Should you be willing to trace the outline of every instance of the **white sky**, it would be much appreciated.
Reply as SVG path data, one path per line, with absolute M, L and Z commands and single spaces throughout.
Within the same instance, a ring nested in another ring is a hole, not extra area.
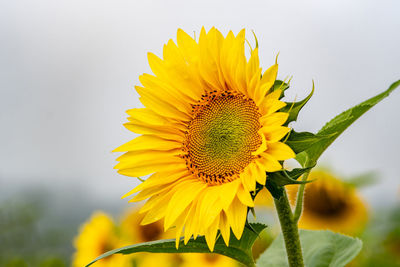
M 138 83 L 138 75 L 149 71 L 146 54 L 149 50 L 161 56 L 162 46 L 171 38 L 175 38 L 178 26 L 190 33 L 215 26 L 225 33 L 231 28 L 236 33 L 244 26 L 248 31 L 248 39 L 253 40 L 250 30 L 255 30 L 259 41 L 262 67 L 266 68 L 273 63 L 275 55 L 279 52 L 280 79 L 293 74 L 292 87 L 288 97 L 300 99 L 309 92 L 313 78 L 316 85 L 315 95 L 301 114 L 299 122 L 293 125 L 296 130 L 316 131 L 329 119 L 342 111 L 383 90 L 400 77 L 400 1 L 394 1 L 197 1 L 103 1 L 61 0 L 17 1 L 0 2 L 0 193 L 6 193 L 8 189 L 41 184 L 61 190 L 70 186 L 79 188 L 95 199 L 116 200 L 136 184 L 134 178 L 120 176 L 112 168 L 118 155 L 109 152 L 134 136 L 122 127 L 126 117 L 125 110 L 140 106 L 133 86 Z M 392 203 L 400 198 L 400 181 L 398 172 L 400 141 L 399 137 L 400 89 L 366 114 L 327 150 L 320 162 L 333 167 L 338 173 L 349 176 L 372 170 L 380 172 L 380 183 L 363 191 L 365 196 L 381 203 Z

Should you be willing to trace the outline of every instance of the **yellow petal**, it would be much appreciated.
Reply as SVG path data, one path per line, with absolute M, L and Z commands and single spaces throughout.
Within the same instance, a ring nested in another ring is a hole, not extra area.
M 200 34 L 199 43 L 200 53 L 199 70 L 204 80 L 211 85 L 214 90 L 223 90 L 225 85 L 221 84 L 219 69 L 219 62 L 217 61 L 218 57 L 214 53 L 216 52 L 215 49 L 219 50 L 215 41 L 212 37 L 212 32 L 210 29 L 210 37 L 206 33 L 204 27 L 203 27 Z
M 183 228 L 187 218 L 189 211 L 192 207 L 190 206 L 189 205 L 176 220 L 175 234 L 176 244 L 176 249 L 180 248 L 179 247 L 179 244 L 182 231 Z
M 113 150 L 113 152 L 124 152 L 128 151 L 149 150 L 167 150 L 180 149 L 183 145 L 179 142 L 168 140 L 152 135 L 142 135 L 132 140 Z
M 219 222 L 219 217 L 218 215 L 210 226 L 205 233 L 205 236 L 206 242 L 211 252 L 215 249 L 214 248 L 216 240 L 216 236 L 218 228 Z
M 262 153 L 260 158 L 259 161 L 263 168 L 268 172 L 273 172 L 281 170 L 282 168 L 281 164 L 275 158 L 270 155 L 266 153 Z
M 280 141 L 291 129 L 288 127 L 281 126 L 279 127 L 265 127 L 261 128 L 261 130 L 265 135 L 268 144 L 267 145 L 268 147 L 270 144 L 271 143 Z
M 250 80 L 247 86 L 247 96 L 253 99 L 256 93 L 257 92 L 260 85 L 261 68 L 259 68 Z
M 165 185 L 174 182 L 183 177 L 188 176 L 188 174 L 187 169 L 181 169 L 177 168 L 172 171 L 168 172 L 158 172 L 154 174 L 147 179 L 142 183 L 137 186 L 122 197 L 123 198 L 124 198 L 140 191 L 153 187 L 158 187 L 162 185 Z
M 179 155 L 183 152 L 179 149 L 174 149 L 172 150 L 144 150 L 134 151 L 128 152 L 118 158 L 117 157 L 117 161 L 121 161 L 113 169 L 124 169 L 138 165 L 144 162 L 154 161 L 155 162 L 164 162 Z
M 256 166 L 256 180 L 259 184 L 264 185 L 265 185 L 267 176 L 266 175 L 266 171 L 265 169 L 259 161 L 260 160 L 256 160 L 255 162 Z
M 231 182 L 221 185 L 219 185 L 220 189 L 220 199 L 221 205 L 223 209 L 227 209 L 230 205 L 235 196 L 241 180 L 237 179 Z
M 178 66 L 173 62 L 164 62 L 158 57 L 152 53 L 148 53 L 148 58 L 149 64 L 152 70 L 156 76 L 173 88 L 189 98 L 193 101 L 198 100 L 203 92 L 203 89 L 199 87 L 198 80 L 197 82 L 195 77 L 188 75 L 189 68 L 185 69 L 180 68 L 183 66 Z M 172 48 L 172 46 L 164 46 L 164 50 L 167 49 Z M 190 88 L 192 90 L 187 90 L 186 88 Z M 175 70 L 179 67 L 179 71 Z M 167 51 L 164 52 L 168 53 Z
M 117 172 L 121 174 L 132 177 L 139 177 L 147 175 L 153 173 L 157 171 L 163 172 L 164 171 L 170 171 L 175 170 L 182 165 L 183 158 L 175 157 L 168 158 L 160 159 L 155 158 L 152 160 L 150 160 L 136 164 L 133 166 L 127 166 Z
M 263 116 L 271 114 L 275 112 L 285 106 L 287 106 L 285 102 L 279 100 L 279 98 L 282 92 L 281 90 L 275 90 L 267 95 L 263 100 L 259 106 L 260 110 L 260 111 Z
M 175 193 L 168 204 L 166 215 L 164 223 L 164 228 L 166 229 L 170 228 L 177 218 L 180 215 L 199 193 L 208 186 L 204 183 L 196 180 L 192 180 L 187 182 L 188 183 L 183 182 L 176 186 Z
M 141 103 L 148 108 L 161 115 L 171 118 L 183 121 L 189 121 L 191 117 L 187 114 L 179 110 L 171 103 L 166 102 L 163 98 L 146 88 L 138 86 L 134 86 L 136 90 L 141 97 L 140 98 Z
M 229 246 L 230 234 L 230 228 L 227 217 L 226 213 L 223 210 L 220 214 L 220 218 L 219 225 L 220 232 L 223 238 L 226 245 L 227 246 Z
M 219 214 L 221 212 L 222 208 L 219 198 L 221 193 L 219 192 L 221 191 L 220 186 L 211 186 L 213 187 L 208 187 L 204 190 L 206 191 L 203 200 L 201 201 L 200 208 L 200 216 L 202 223 L 202 225 L 203 229 L 207 229 Z
M 171 126 L 164 126 L 154 125 L 144 124 L 137 121 L 130 121 L 132 122 L 125 123 L 124 126 L 129 130 L 135 133 L 140 134 L 156 135 L 165 139 L 172 140 L 179 142 L 183 142 L 185 139 L 185 134 L 178 129 L 170 127 Z
M 170 190 L 174 189 L 175 185 L 176 187 L 176 181 L 174 184 L 174 182 L 169 184 L 158 186 L 157 186 L 145 189 L 141 191 L 128 202 L 136 202 L 141 201 L 145 199 L 149 198 L 155 195 L 160 194 L 164 192 L 168 192 Z M 129 194 L 128 192 L 124 197 Z
M 260 120 L 261 124 L 266 126 L 277 125 L 282 125 L 286 122 L 289 115 L 289 113 L 283 112 L 277 112 L 261 117 Z
M 184 234 L 184 244 L 186 245 L 188 242 L 190 238 L 194 233 L 194 229 L 198 227 L 197 226 L 199 218 L 197 217 L 196 216 L 196 210 L 199 206 L 199 202 L 197 201 L 192 201 L 194 202 L 188 214 L 187 224 L 185 225 Z M 196 204 L 196 205 L 194 204 L 195 202 Z
M 199 60 L 199 49 L 198 45 L 194 39 L 181 29 L 178 29 L 177 36 L 177 40 L 178 46 L 182 52 L 183 55 L 186 61 L 193 64 Z
M 151 209 L 147 212 L 142 220 L 141 225 L 144 225 L 156 222 L 164 218 L 166 213 L 166 208 L 167 204 L 170 200 L 174 192 L 175 191 L 168 191 L 161 197 L 159 197 L 159 199 L 155 205 L 153 205 Z
M 164 101 L 170 103 L 174 103 L 177 109 L 185 113 L 189 113 L 191 110 L 191 104 L 195 103 L 192 100 L 192 99 L 183 94 L 178 90 L 167 83 L 163 81 L 159 78 L 155 76 L 147 74 L 142 74 L 144 75 L 139 76 L 139 80 L 145 88 L 146 88 L 150 91 L 156 92 L 160 97 L 161 95 Z
M 251 191 L 255 191 L 256 185 L 256 178 L 253 176 L 252 171 L 251 165 L 248 165 L 240 175 L 240 179 L 246 190 Z
M 239 239 L 241 238 L 245 224 L 245 223 L 247 216 L 247 206 L 242 204 L 239 200 L 238 198 L 234 198 L 227 212 L 227 215 L 228 221 L 236 238 Z
M 295 157 L 295 153 L 293 151 L 289 146 L 285 144 L 280 142 L 275 142 L 277 143 L 272 143 L 268 145 L 268 148 L 265 152 L 273 157 L 278 160 L 284 160 L 288 159 L 293 158 Z
M 244 189 L 243 185 L 240 185 L 238 190 L 237 195 L 240 201 L 245 205 L 249 207 L 254 207 L 254 203 L 252 198 L 251 197 L 250 193 L 246 190 Z
M 164 117 L 159 115 L 153 111 L 147 108 L 134 108 L 136 109 L 131 109 L 126 111 L 128 115 L 129 115 L 134 118 L 143 122 L 146 122 L 150 124 L 157 125 L 165 125 L 169 123 L 167 119 Z
M 260 68 L 259 58 L 258 53 L 258 48 L 256 48 L 251 52 L 251 56 L 249 61 L 247 65 L 246 72 L 247 84 L 251 84 L 250 83 L 255 74 L 259 72 Z M 257 76 L 260 77 L 261 75 Z
M 193 220 L 197 219 L 194 217 L 196 212 L 196 209 L 197 205 L 193 205 L 195 204 L 191 205 L 190 210 L 189 210 L 187 218 L 187 222 L 185 226 L 184 233 L 184 241 L 183 241 L 185 245 L 188 243 L 190 238 L 193 234 L 194 233 L 190 231 L 191 229 L 191 225 L 193 224 Z
M 259 89 L 254 96 L 254 99 L 257 105 L 260 105 L 261 103 L 264 99 L 269 90 L 273 85 L 276 79 L 278 70 L 278 66 L 279 65 L 275 64 L 265 71 L 261 79 L 260 85 Z

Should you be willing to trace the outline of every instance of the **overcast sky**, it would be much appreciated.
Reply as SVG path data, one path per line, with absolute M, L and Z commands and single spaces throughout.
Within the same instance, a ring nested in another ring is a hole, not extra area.
M 279 79 L 293 74 L 289 98 L 301 98 L 308 94 L 314 78 L 316 89 L 315 94 L 293 127 L 297 130 L 317 131 L 326 121 L 342 111 L 384 90 L 394 81 L 400 78 L 400 1 L 215 1 L 127 1 L 117 0 L 103 1 L 61 0 L 17 1 L 0 2 L 0 192 L 35 185 L 44 185 L 59 190 L 76 187 L 96 199 L 117 199 L 136 184 L 135 179 L 118 175 L 114 169 L 116 154 L 109 151 L 134 137 L 122 125 L 126 119 L 125 110 L 140 106 L 134 88 L 140 74 L 149 71 L 146 55 L 150 50 L 161 56 L 162 46 L 171 38 L 175 39 L 177 28 L 182 28 L 190 34 L 215 26 L 225 34 L 231 29 L 236 33 L 246 27 L 249 41 L 254 41 L 250 30 L 254 30 L 259 40 L 261 63 L 264 69 L 273 64 L 275 55 L 279 52 Z M 400 89 L 370 111 L 343 134 L 326 152 L 319 162 L 332 167 L 340 174 L 349 176 L 368 171 L 379 171 L 380 183 L 362 192 L 376 203 L 392 203 L 400 198 L 400 178 L 398 173 L 400 142 L 399 136 L 400 124 Z

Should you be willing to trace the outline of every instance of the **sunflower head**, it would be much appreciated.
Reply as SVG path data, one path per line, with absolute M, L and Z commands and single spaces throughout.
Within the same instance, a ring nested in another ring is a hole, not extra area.
M 301 217 L 299 221 L 299 227 L 305 229 L 329 229 L 334 231 L 352 235 L 358 234 L 363 228 L 367 221 L 367 210 L 366 205 L 354 188 L 346 184 L 326 171 L 317 170 L 310 173 L 309 180 L 316 180 L 306 186 L 304 196 L 304 209 Z M 288 186 L 288 191 L 290 197 L 293 203 L 297 194 L 297 187 L 293 186 Z
M 283 91 L 272 89 L 277 75 L 278 67 L 276 63 L 263 72 L 259 65 L 258 48 L 252 50 L 248 59 L 245 55 L 245 30 L 240 31 L 236 36 L 231 31 L 224 37 L 215 27 L 207 32 L 203 27 L 198 42 L 181 30 L 178 30 L 177 43 L 171 40 L 164 46 L 162 59 L 149 52 L 148 58 L 153 74 L 144 74 L 139 78 L 142 85 L 135 87 L 145 108 L 128 110 L 129 118 L 126 127 L 140 136 L 116 149 L 117 152 L 126 152 L 118 160 L 116 167 L 121 174 L 136 177 L 152 174 L 148 179 L 130 192 L 126 196 L 139 192 L 131 201 L 148 200 L 141 210 L 144 215 L 142 223 L 149 224 L 164 219 L 164 230 L 175 227 L 178 247 L 180 236 L 183 230 L 185 244 L 192 236 L 205 235 L 209 249 L 213 250 L 218 229 L 228 245 L 231 231 L 240 240 L 246 220 L 248 207 L 254 207 L 253 198 L 257 183 L 264 185 L 267 178 L 266 172 L 274 172 L 282 169 L 281 161 L 294 157 L 294 152 L 280 140 L 291 130 L 284 125 L 288 117 L 288 113 L 278 111 L 287 104 L 279 100 Z
M 84 266 L 100 255 L 113 249 L 120 247 L 119 237 L 117 235 L 116 227 L 110 216 L 102 212 L 95 212 L 86 223 L 81 226 L 79 235 L 75 238 L 74 243 L 76 251 L 73 258 L 73 266 L 79 267 Z M 121 255 L 113 255 L 97 262 L 96 265 L 100 267 L 115 266 L 119 266 L 126 267 L 130 266 L 129 257 L 125 257 Z

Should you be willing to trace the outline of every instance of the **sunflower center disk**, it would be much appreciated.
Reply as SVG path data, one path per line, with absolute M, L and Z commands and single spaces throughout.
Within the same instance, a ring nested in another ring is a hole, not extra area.
M 194 119 L 189 123 L 185 146 L 186 156 L 185 156 L 188 167 L 191 171 L 204 181 L 211 185 L 225 183 L 233 180 L 237 178 L 239 173 L 256 157 L 251 155 L 261 144 L 262 140 L 258 132 L 261 126 L 259 122 L 260 115 L 258 109 L 253 100 L 247 99 L 240 95 L 225 95 L 213 96 L 209 102 L 196 106 Z
M 307 191 L 305 195 L 305 206 L 307 206 L 310 211 L 318 214 L 322 216 L 326 216 L 328 217 L 333 216 L 337 216 L 345 212 L 347 208 L 347 204 L 346 197 L 340 188 L 328 188 L 323 183 L 321 187 L 317 189 L 315 185 L 313 189 L 311 184 L 310 187 Z

